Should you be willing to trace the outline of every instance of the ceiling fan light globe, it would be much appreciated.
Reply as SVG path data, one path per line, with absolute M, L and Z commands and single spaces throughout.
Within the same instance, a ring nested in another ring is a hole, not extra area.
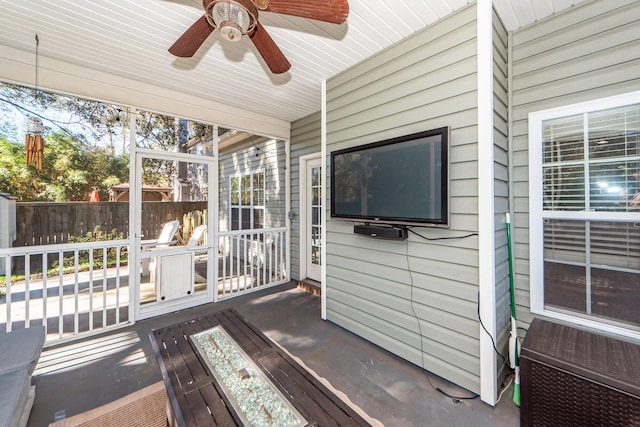
M 232 41 L 236 41 L 240 39 L 242 35 L 247 33 L 255 27 L 257 20 L 257 10 L 254 5 L 249 1 L 246 5 L 244 0 L 222 0 L 213 3 L 208 7 L 211 21 L 212 19 L 214 26 L 218 28 L 225 39 Z
M 220 33 L 225 40 L 232 41 L 239 41 L 243 34 L 243 32 L 240 26 L 233 22 L 227 21 L 221 23 L 220 29 Z

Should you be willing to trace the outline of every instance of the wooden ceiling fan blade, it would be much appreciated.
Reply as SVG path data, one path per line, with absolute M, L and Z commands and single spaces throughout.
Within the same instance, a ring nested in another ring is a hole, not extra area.
M 340 24 L 346 21 L 349 13 L 349 6 L 347 0 L 318 0 L 314 1 L 302 0 L 270 0 L 268 7 L 264 9 L 265 11 L 312 19 L 331 23 Z
M 291 66 L 287 59 L 263 26 L 258 22 L 254 31 L 250 36 L 250 37 L 258 51 L 273 74 L 280 74 L 289 70 Z
M 192 57 L 213 30 L 213 28 L 208 22 L 205 16 L 201 16 L 185 33 L 167 50 L 174 55 L 180 57 Z

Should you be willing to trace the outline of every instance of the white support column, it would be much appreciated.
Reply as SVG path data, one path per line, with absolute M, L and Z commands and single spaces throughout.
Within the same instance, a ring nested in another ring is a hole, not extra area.
M 285 223 L 287 228 L 286 235 L 286 254 L 285 252 L 286 279 L 291 281 L 291 225 L 292 221 L 289 215 L 292 209 L 291 200 L 291 149 L 290 138 L 285 141 L 285 193 L 286 191 L 285 200 L 285 208 L 286 216 Z
M 497 337 L 496 322 L 495 267 L 495 231 L 494 182 L 493 115 L 493 32 L 492 24 L 493 14 L 492 0 L 477 0 L 477 45 L 478 111 L 478 171 L 479 271 L 479 312 L 483 323 L 491 337 L 484 330 L 481 325 L 478 325 L 480 337 L 480 370 L 481 400 L 491 405 L 495 405 L 497 397 L 497 361 L 492 342 Z
M 140 274 L 138 273 L 140 264 L 138 254 L 141 238 L 137 236 L 141 229 L 136 209 L 141 198 L 141 190 L 135 184 L 137 180 L 138 164 L 141 163 L 138 158 L 136 143 L 136 120 L 137 112 L 135 108 L 131 107 L 129 111 L 130 147 L 130 161 L 129 165 L 130 169 L 129 180 L 129 234 L 128 267 L 129 284 L 128 289 L 129 293 L 128 318 L 130 323 L 134 323 L 139 316 Z
M 219 151 L 219 143 L 218 126 L 214 124 L 212 135 L 212 145 L 214 161 L 213 170 L 208 173 L 208 185 L 209 187 L 208 196 L 211 200 L 208 211 L 208 219 L 210 225 L 207 229 L 208 247 L 208 260 L 207 267 L 208 278 L 208 286 L 213 294 L 213 302 L 218 302 L 218 291 L 219 265 L 218 261 L 219 245 L 219 208 L 220 210 L 219 197 L 220 186 L 219 183 L 219 166 L 220 162 Z
M 323 211 L 321 217 L 321 282 L 321 319 L 327 320 L 326 308 L 327 288 L 327 273 L 326 269 L 327 259 L 327 241 L 326 237 L 327 233 L 327 172 L 327 147 L 326 104 L 327 100 L 326 95 L 326 80 L 323 80 L 321 87 L 321 172 L 322 192 L 321 203 Z

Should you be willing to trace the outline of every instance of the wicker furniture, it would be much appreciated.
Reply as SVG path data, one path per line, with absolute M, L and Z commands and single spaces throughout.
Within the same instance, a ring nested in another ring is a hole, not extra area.
M 521 372 L 521 426 L 599 426 L 640 426 L 640 345 L 554 323 L 536 319 L 532 323 L 523 342 L 520 360 Z
M 48 427 L 124 427 L 128 426 L 145 427 L 167 427 L 167 393 L 163 382 L 160 381 L 137 391 L 132 393 L 117 400 L 77 415 L 51 423 Z

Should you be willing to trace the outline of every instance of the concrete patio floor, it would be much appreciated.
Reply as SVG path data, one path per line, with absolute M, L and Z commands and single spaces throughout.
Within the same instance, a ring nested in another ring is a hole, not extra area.
M 290 283 L 243 296 L 139 322 L 132 326 L 81 340 L 46 348 L 34 374 L 36 395 L 28 426 L 33 427 L 46 426 L 61 414 L 69 417 L 113 401 L 161 380 L 161 373 L 148 335 L 151 330 L 191 319 L 208 313 L 233 307 L 250 322 L 292 354 L 318 376 L 328 381 L 345 401 L 360 408 L 370 417 L 387 426 L 519 426 L 519 410 L 509 398 L 509 389 L 495 408 L 478 400 L 454 400 L 435 390 L 433 385 L 454 396 L 466 396 L 470 393 L 401 359 L 331 323 L 320 319 L 320 298 L 297 288 Z

